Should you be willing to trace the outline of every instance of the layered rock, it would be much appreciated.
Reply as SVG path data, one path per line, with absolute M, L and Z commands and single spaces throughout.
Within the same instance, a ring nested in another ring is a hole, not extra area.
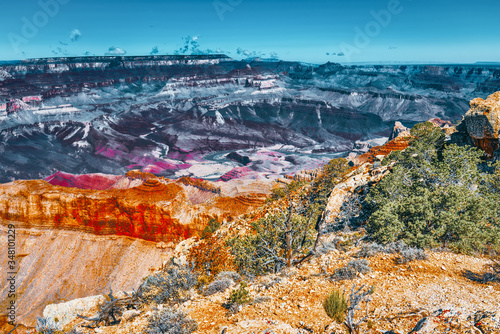
M 203 228 L 210 219 L 215 218 L 221 221 L 230 221 L 262 205 L 271 186 L 262 181 L 235 180 L 223 183 L 221 187 L 213 182 L 187 178 L 176 181 L 160 178 L 148 173 L 133 171 L 124 176 L 57 174 L 48 181 L 67 186 L 54 185 L 42 180 L 20 181 L 0 185 L 0 245 L 7 245 L 6 227 L 11 224 L 16 228 L 16 250 L 19 266 L 16 284 L 17 292 L 17 322 L 32 327 L 45 305 L 93 295 L 108 293 L 111 287 L 114 291 L 130 291 L 138 287 L 143 277 L 167 260 L 176 243 L 193 235 Z M 1 285 L 0 290 L 0 308 L 6 310 L 8 287 Z M 6 326 L 5 312 L 0 310 L 0 333 Z M 1 257 L 0 267 L 6 268 L 8 257 Z M 7 271 L 1 271 L 0 279 L 5 282 Z
M 476 98 L 470 102 L 470 110 L 466 113 L 457 129 L 457 133 L 452 135 L 452 142 L 460 144 L 468 144 L 480 148 L 484 151 L 487 158 L 492 158 L 499 147 L 500 115 L 500 91 L 491 95 L 485 100 L 481 98 Z
M 410 131 L 399 122 L 396 122 L 395 126 L 390 138 L 392 138 L 383 145 L 373 147 L 367 152 L 352 159 L 353 163 L 360 165 L 366 163 L 373 163 L 379 160 L 381 160 L 390 153 L 394 151 L 404 150 L 409 144 L 411 138 Z
M 377 143 L 365 141 L 389 136 L 394 120 L 410 124 L 438 117 L 447 120 L 457 120 L 467 110 L 471 91 L 493 92 L 500 83 L 500 70 L 495 66 L 364 66 L 346 67 L 336 64 L 314 67 L 297 62 L 235 61 L 221 55 L 199 56 L 100 57 L 37 59 L 0 65 L 0 78 L 0 100 L 20 101 L 19 107 L 0 103 L 0 183 L 16 180 L 45 178 L 60 169 L 75 174 L 103 173 L 124 174 L 133 167 L 174 179 L 188 174 L 193 161 L 200 161 L 206 153 L 233 151 L 285 144 L 291 152 L 311 152 L 320 156 L 327 152 L 350 151 L 358 140 L 358 149 L 367 149 Z M 263 83 L 270 79 L 275 83 L 268 89 L 244 84 L 251 81 Z M 230 155 L 223 162 L 248 164 L 249 160 Z M 249 168 L 258 167 L 258 161 L 252 155 L 240 154 L 250 159 Z M 209 178 L 216 179 L 226 174 L 225 170 Z
M 262 204 L 266 194 L 255 188 L 255 194 L 235 194 L 231 197 L 220 197 L 221 189 L 209 182 L 190 179 L 191 183 L 182 180 L 175 182 L 146 173 L 130 173 L 119 182 L 123 184 L 135 184 L 135 187 L 118 189 L 95 190 L 56 186 L 40 180 L 26 181 L 16 181 L 12 183 L 0 185 L 0 216 L 3 226 L 13 221 L 19 227 L 76 230 L 99 235 L 121 235 L 153 241 L 175 242 L 192 236 L 196 231 L 201 230 L 210 219 L 229 220 Z

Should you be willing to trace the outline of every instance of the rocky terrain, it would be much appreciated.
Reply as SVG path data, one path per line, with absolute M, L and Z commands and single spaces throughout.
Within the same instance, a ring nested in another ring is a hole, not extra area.
M 500 284 L 485 285 L 472 282 L 462 275 L 465 270 L 479 272 L 490 260 L 449 253 L 431 253 L 428 260 L 415 262 L 408 265 L 394 265 L 395 255 L 381 255 L 370 259 L 371 272 L 346 282 L 336 282 L 329 279 L 334 270 L 345 265 L 359 249 L 355 248 L 346 253 L 333 250 L 296 269 L 282 274 L 261 277 L 249 286 L 250 295 L 256 302 L 243 307 L 236 315 L 228 315 L 223 305 L 228 298 L 230 290 L 207 297 L 193 292 L 191 298 L 179 307 L 200 325 L 196 333 L 236 333 L 240 334 L 257 333 L 293 334 L 300 333 L 344 333 L 346 329 L 328 318 L 321 303 L 333 288 L 350 291 L 353 285 L 374 285 L 376 289 L 369 304 L 368 317 L 374 324 L 371 329 L 364 327 L 365 333 L 382 333 L 392 330 L 396 333 L 409 333 L 422 318 L 427 320 L 426 328 L 416 333 L 498 333 L 500 326 L 498 303 L 500 296 Z M 144 310 L 134 317 L 123 320 L 119 326 L 101 327 L 99 333 L 139 333 L 147 323 L 148 310 Z M 68 310 L 67 305 L 52 305 L 52 317 L 62 317 Z M 73 316 L 68 324 L 68 329 L 80 322 Z M 85 314 L 91 316 L 96 313 L 96 308 L 90 308 Z M 482 322 L 474 320 L 482 314 L 486 314 Z

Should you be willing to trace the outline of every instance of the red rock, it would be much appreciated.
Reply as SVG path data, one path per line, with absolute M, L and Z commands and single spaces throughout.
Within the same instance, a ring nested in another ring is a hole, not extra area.
M 62 172 L 58 172 L 46 178 L 45 181 L 53 185 L 61 186 L 66 187 L 71 187 L 83 189 L 104 190 L 111 188 L 120 178 L 120 176 L 97 174 L 75 175 Z

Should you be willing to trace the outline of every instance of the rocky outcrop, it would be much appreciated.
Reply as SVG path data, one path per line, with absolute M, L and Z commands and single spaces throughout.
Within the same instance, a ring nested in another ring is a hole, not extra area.
M 484 150 L 486 158 L 493 158 L 499 147 L 500 115 L 500 91 L 491 95 L 485 100 L 481 98 L 476 98 L 470 102 L 470 109 L 464 116 L 462 121 L 457 128 L 457 133 L 452 134 L 452 142 L 459 144 L 466 144 L 475 146 Z
M 373 163 L 382 160 L 386 156 L 393 151 L 403 150 L 408 147 L 411 137 L 409 131 L 403 130 L 393 139 L 381 146 L 377 146 L 373 147 L 367 152 L 361 155 L 357 156 L 352 159 L 353 163 L 360 165 L 367 163 Z M 397 124 L 395 128 L 398 128 Z M 394 131 L 397 132 L 397 130 Z
M 401 122 L 397 121 L 396 123 L 395 121 L 395 125 L 388 140 L 390 141 L 394 139 L 399 136 L 406 137 L 410 136 L 410 129 L 404 126 Z
M 43 313 L 43 317 L 57 324 L 59 328 L 63 328 L 74 320 L 78 318 L 78 315 L 89 317 L 93 314 L 90 314 L 107 300 L 103 295 L 98 295 L 72 300 L 67 302 L 56 304 L 51 304 L 45 307 Z
M 327 203 L 326 210 L 329 214 L 326 220 L 327 223 L 333 223 L 341 211 L 344 204 L 353 196 L 358 196 L 359 194 L 366 193 L 367 189 L 377 183 L 390 172 L 390 166 L 384 166 L 374 169 L 372 163 L 365 163 L 365 164 L 356 169 L 346 176 L 344 180 L 333 188 Z
M 99 175 L 78 176 L 58 174 L 51 180 L 68 186 L 53 185 L 43 180 L 19 181 L 0 185 L 0 245 L 7 245 L 6 226 L 13 224 L 16 230 L 16 250 L 19 260 L 19 269 L 16 283 L 17 293 L 17 321 L 26 326 L 33 326 L 46 304 L 58 303 L 91 295 L 107 294 L 111 288 L 115 291 L 130 291 L 138 287 L 143 277 L 169 259 L 171 251 L 176 244 L 203 229 L 208 221 L 213 218 L 223 221 L 230 221 L 262 205 L 265 199 L 268 186 L 261 181 L 235 180 L 223 183 L 222 191 L 212 182 L 193 179 L 173 181 L 138 171 L 131 171 L 126 175 L 118 177 Z M 53 313 L 49 307 L 46 313 L 63 322 L 73 318 L 75 312 L 85 309 L 88 305 L 80 301 L 75 304 L 59 305 Z M 0 332 L 4 331 L 6 306 L 8 289 L 6 285 L 0 285 Z M 8 257 L 1 257 L 0 268 L 6 268 Z M 97 190 L 99 179 L 107 190 Z M 1 271 L 0 280 L 5 281 L 7 272 Z M 111 180 L 117 181 L 112 185 L 104 184 Z

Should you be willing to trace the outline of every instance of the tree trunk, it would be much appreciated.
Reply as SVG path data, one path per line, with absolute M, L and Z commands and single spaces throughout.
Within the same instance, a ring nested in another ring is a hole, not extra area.
M 285 223 L 285 244 L 286 242 L 285 248 L 286 246 L 285 252 L 286 264 L 289 269 L 293 266 L 292 256 L 293 258 L 292 251 L 293 253 L 292 246 L 292 226 L 291 220 L 293 211 L 293 207 L 291 203 L 289 206 L 288 215 L 287 219 Z

